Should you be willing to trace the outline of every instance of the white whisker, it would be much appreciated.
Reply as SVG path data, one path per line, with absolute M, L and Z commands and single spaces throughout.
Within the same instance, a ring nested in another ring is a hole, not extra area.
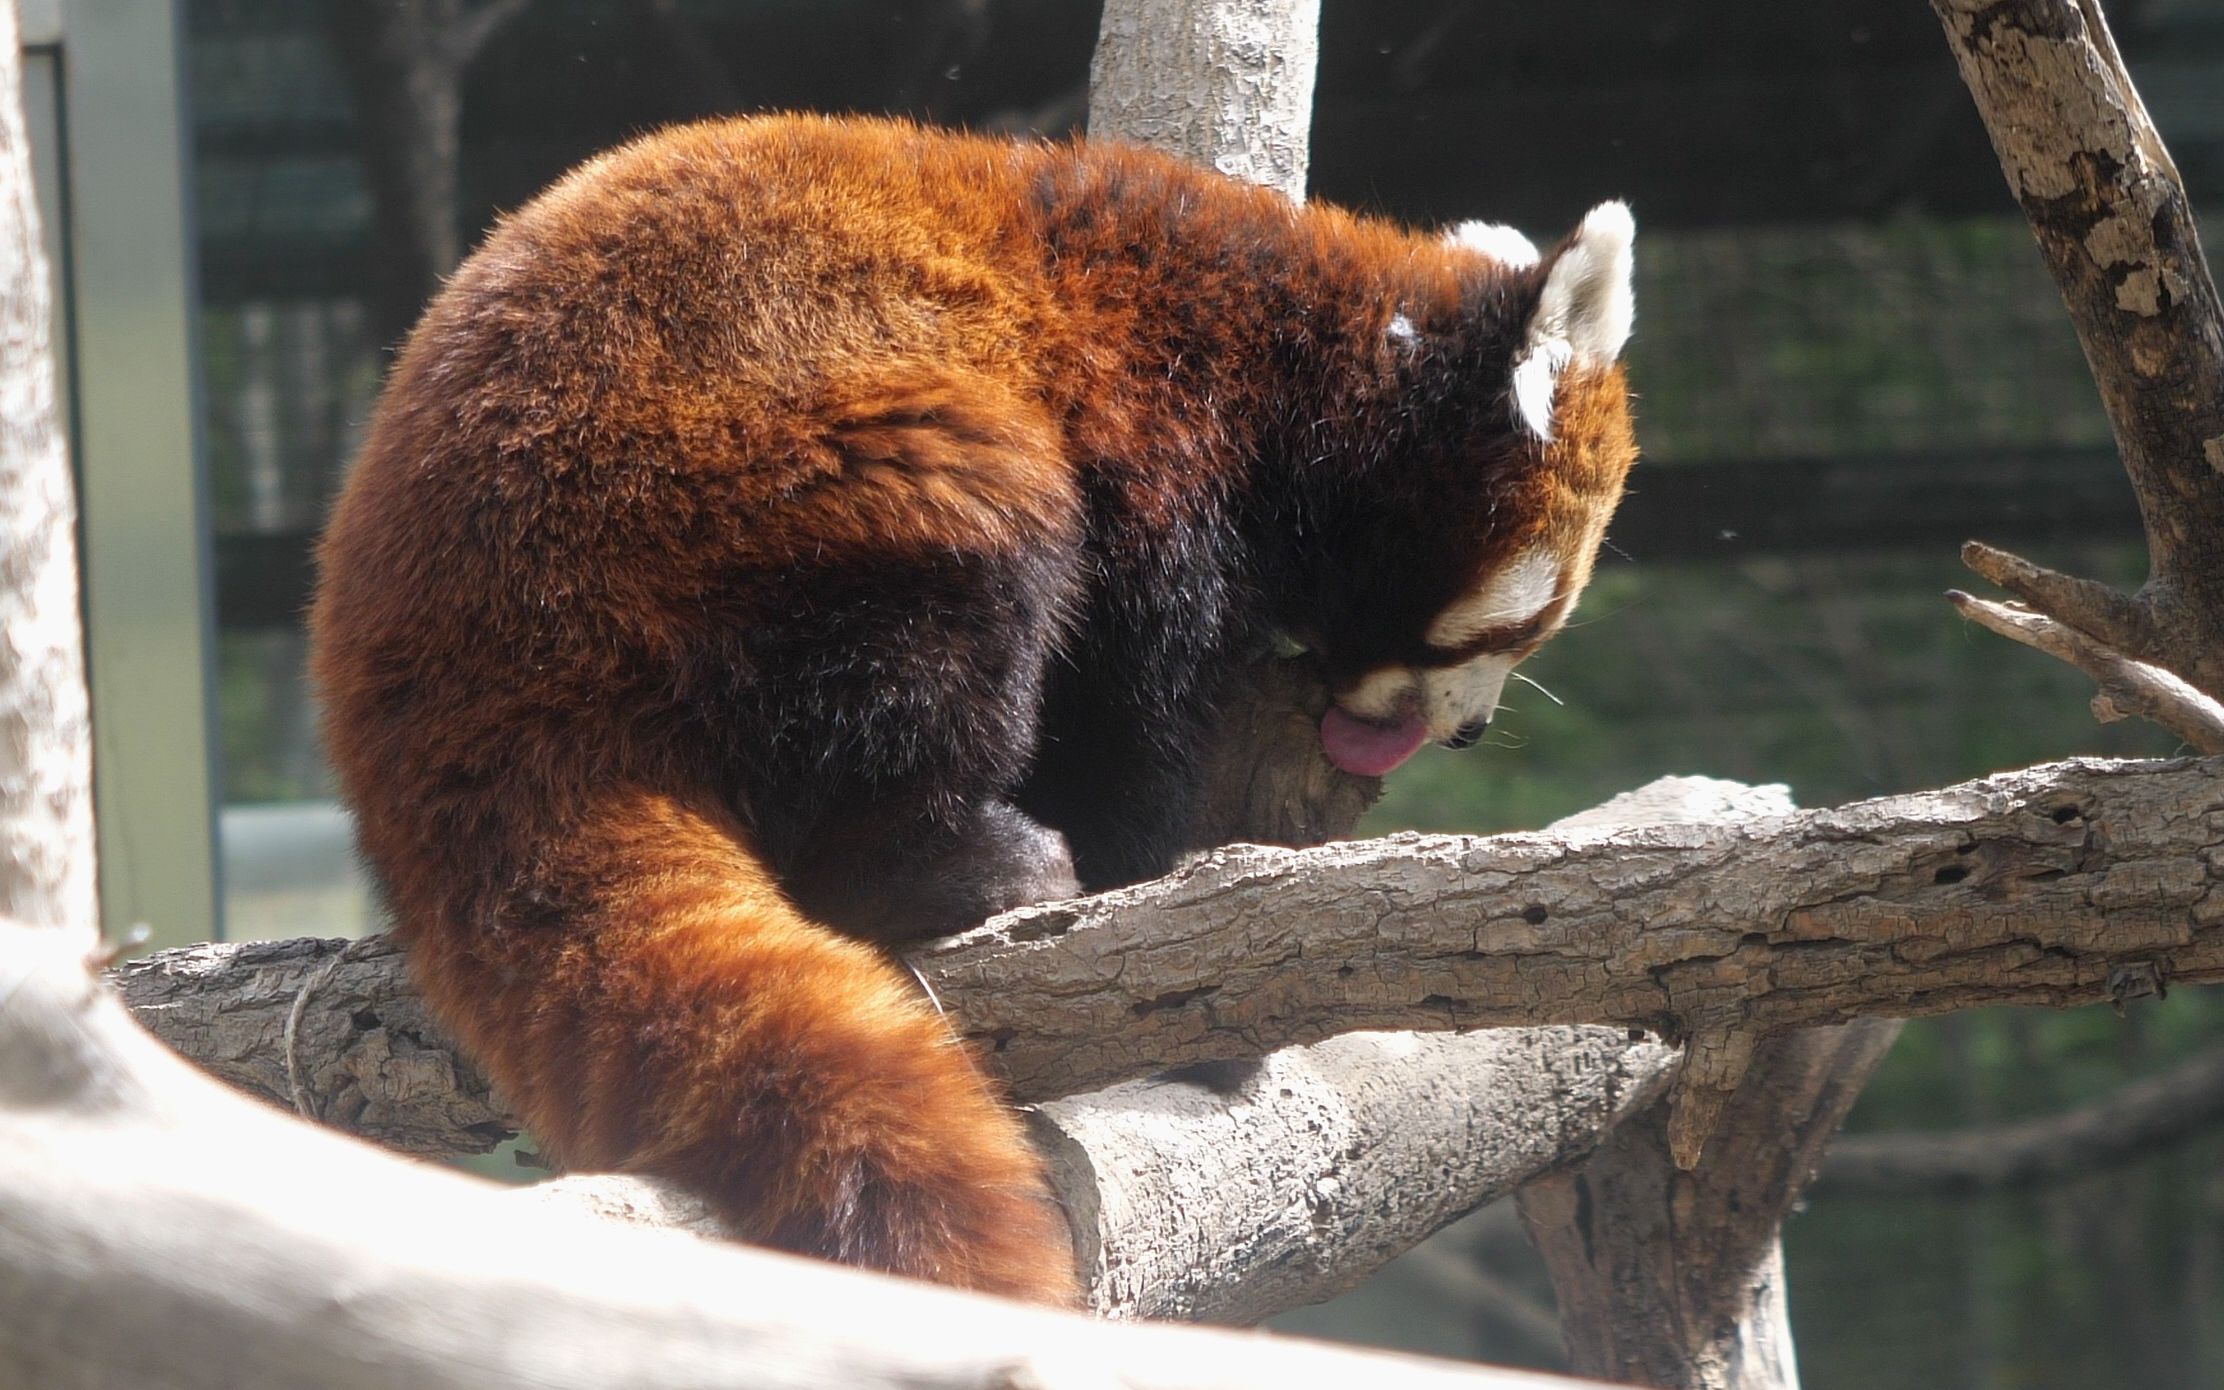
M 1536 690 L 1550 700 L 1557 706 L 1565 707 L 1565 701 L 1533 678 L 1517 670 L 1510 673 L 1511 676 Z

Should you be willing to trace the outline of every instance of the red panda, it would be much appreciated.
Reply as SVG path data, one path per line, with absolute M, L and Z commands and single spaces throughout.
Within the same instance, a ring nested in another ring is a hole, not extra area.
M 780 116 L 677 127 L 594 159 L 499 224 L 435 299 L 399 356 L 323 542 L 311 631 L 326 739 L 361 842 L 437 1011 L 562 1164 L 659 1174 L 703 1194 L 742 1238 L 946 1283 L 1062 1303 L 1078 1297 L 1068 1235 L 1018 1121 L 887 949 L 1018 905 L 1163 874 L 1183 850 L 1201 755 L 1226 674 L 1280 636 L 1306 646 L 1335 700 L 1319 727 L 1323 754 L 1351 774 L 1381 776 L 1426 742 L 1473 743 L 1511 667 L 1565 621 L 1634 457 L 1619 353 L 1630 329 L 1630 215 L 1607 203 L 1544 256 L 1508 230 L 1469 223 L 1440 237 L 1278 197 L 1152 153 L 1105 144 L 1006 143 L 877 121 Z

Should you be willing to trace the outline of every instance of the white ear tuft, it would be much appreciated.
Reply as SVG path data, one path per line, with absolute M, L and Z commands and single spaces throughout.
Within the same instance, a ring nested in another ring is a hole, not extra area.
M 1446 230 L 1444 237 L 1445 242 L 1478 252 L 1512 269 L 1525 269 L 1535 265 L 1542 259 L 1539 250 L 1523 233 L 1509 226 L 1478 221 L 1464 221 Z
M 1616 360 L 1629 336 L 1633 322 L 1632 257 L 1634 222 L 1627 204 L 1617 201 L 1600 204 L 1587 215 L 1549 273 L 1538 317 L 1545 318 L 1545 304 L 1557 300 L 1576 362 L 1600 365 Z
M 1604 365 L 1617 359 L 1630 334 L 1634 315 L 1632 284 L 1634 221 L 1626 204 L 1617 201 L 1600 204 L 1587 215 L 1553 261 L 1513 371 L 1512 389 L 1517 412 L 1540 439 L 1549 439 L 1552 397 L 1560 373 L 1568 364 Z

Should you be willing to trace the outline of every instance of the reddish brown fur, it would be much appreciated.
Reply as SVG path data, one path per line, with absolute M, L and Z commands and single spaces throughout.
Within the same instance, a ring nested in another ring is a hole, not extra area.
M 1416 413 L 1399 393 L 1417 371 L 1383 335 L 1400 310 L 1474 362 L 1502 362 L 1538 282 L 1403 230 L 1281 200 L 1141 152 L 995 143 L 886 124 L 792 118 L 669 130 L 589 163 L 502 224 L 433 305 L 403 352 L 323 547 L 314 658 L 334 761 L 427 993 L 555 1156 L 570 1166 L 660 1172 L 705 1193 L 749 1237 L 966 1286 L 1059 1301 L 1076 1296 L 1066 1236 L 1020 1127 L 900 970 L 860 939 L 910 936 L 1058 886 L 1066 870 L 976 814 L 1010 796 L 1064 833 L 1090 886 L 1155 872 L 1170 862 L 1213 673 L 1269 626 L 1319 625 L 1346 666 L 1373 660 L 1374 622 L 1419 626 L 1490 565 L 1540 533 L 1585 569 L 1631 456 L 1619 370 L 1569 377 L 1550 450 L 1507 430 L 1501 385 Z M 905 905 L 979 844 L 982 880 L 904 918 Z M 1412 436 L 1406 472 L 1371 441 Z M 1376 536 L 1374 514 L 1418 533 Z

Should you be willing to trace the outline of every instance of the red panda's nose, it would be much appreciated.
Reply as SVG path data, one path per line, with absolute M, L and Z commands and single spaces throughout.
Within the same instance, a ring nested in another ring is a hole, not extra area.
M 1459 727 L 1452 736 L 1442 741 L 1444 746 L 1451 749 L 1464 749 L 1473 745 L 1481 739 L 1487 731 L 1491 722 L 1489 716 L 1470 721 Z

